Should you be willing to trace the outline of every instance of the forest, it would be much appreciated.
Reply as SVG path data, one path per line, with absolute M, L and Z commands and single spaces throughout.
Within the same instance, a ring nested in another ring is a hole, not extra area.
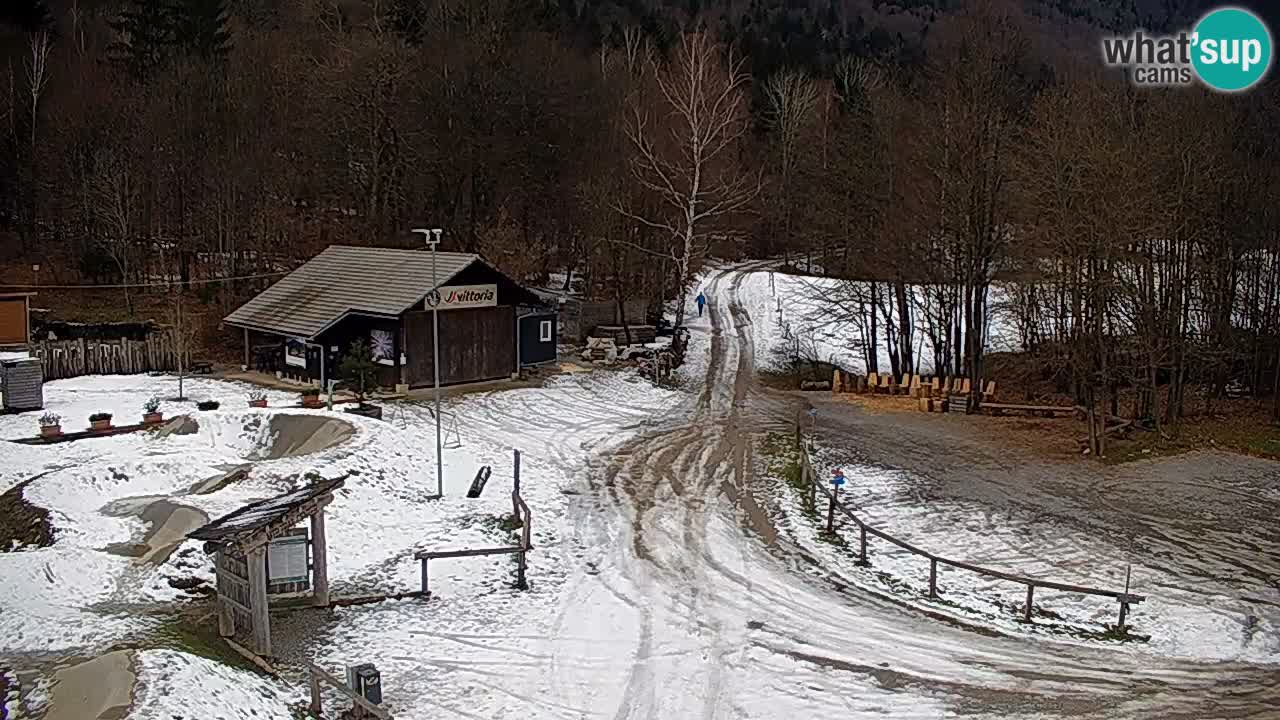
M 1274 76 L 1250 92 L 1226 96 L 1195 87 L 1139 88 L 1101 64 L 1097 41 L 1102 33 L 1186 28 L 1204 11 L 1206 3 L 1121 0 L 786 0 L 616 0 L 18 0 L 0 24 L 0 290 L 35 289 L 61 319 L 125 320 L 161 317 L 179 295 L 207 325 L 201 340 L 213 355 L 224 341 L 217 320 L 242 300 L 330 243 L 413 246 L 410 229 L 426 223 L 446 229 L 442 249 L 478 252 L 515 277 L 546 284 L 555 272 L 597 298 L 679 299 L 705 258 L 779 257 L 793 270 L 849 280 L 848 292 L 831 294 L 832 314 L 858 318 L 867 331 L 849 341 L 852 354 L 885 337 L 894 374 L 922 371 L 984 377 L 993 286 L 1017 321 L 1020 347 L 1065 394 L 1176 433 L 1180 419 L 1236 392 L 1271 400 L 1272 418 L 1280 418 L 1280 91 Z

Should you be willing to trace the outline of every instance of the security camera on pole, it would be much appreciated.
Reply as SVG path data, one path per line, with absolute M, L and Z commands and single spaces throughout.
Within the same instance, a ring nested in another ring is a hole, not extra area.
M 443 229 L 423 229 L 419 228 L 412 231 L 424 235 L 425 240 L 431 251 L 432 261 L 432 289 L 426 297 L 426 304 L 432 308 L 433 348 L 434 397 L 435 413 L 437 469 L 437 496 L 443 497 L 442 446 L 440 385 L 438 341 L 438 309 L 441 299 L 439 291 L 439 279 L 437 271 L 436 252 Z

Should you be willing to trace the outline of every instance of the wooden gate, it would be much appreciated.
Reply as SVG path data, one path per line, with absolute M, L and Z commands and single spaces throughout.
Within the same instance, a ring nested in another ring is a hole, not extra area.
M 513 308 L 509 306 L 440 311 L 439 351 L 441 360 L 440 383 L 447 385 L 510 377 L 515 368 L 515 320 Z M 432 311 L 422 311 L 405 314 L 405 350 L 407 357 L 407 383 L 414 388 L 433 385 Z

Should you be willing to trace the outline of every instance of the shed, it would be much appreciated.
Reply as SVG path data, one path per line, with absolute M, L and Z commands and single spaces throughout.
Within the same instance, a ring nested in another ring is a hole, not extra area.
M 29 358 L 0 359 L 0 394 L 3 394 L 3 408 L 8 411 L 25 411 L 43 409 L 43 375 L 40 358 Z
M 26 348 L 30 341 L 31 330 L 30 315 L 30 298 L 35 294 L 31 293 L 0 293 L 0 348 Z
M 371 343 L 376 361 L 384 367 L 378 378 L 381 385 L 429 386 L 434 383 L 432 306 L 427 302 L 438 295 L 440 370 L 442 386 L 511 377 L 519 368 L 518 316 L 544 307 L 541 299 L 472 253 L 435 252 L 434 265 L 430 251 L 334 245 L 329 247 L 226 317 L 224 322 L 245 331 L 245 365 L 324 383 L 353 342 L 361 340 Z
M 269 613 L 269 595 L 309 593 L 317 606 L 328 606 L 327 548 L 324 509 L 333 499 L 333 493 L 344 485 L 345 478 L 315 480 L 305 487 L 271 498 L 249 504 L 190 533 L 187 537 L 205 541 L 205 551 L 215 557 L 219 634 L 227 638 L 240 638 L 257 654 L 269 657 L 272 653 Z M 309 520 L 309 529 L 296 527 Z
M 557 313 L 549 310 L 534 310 L 518 317 L 518 357 L 520 367 L 528 367 L 557 361 Z

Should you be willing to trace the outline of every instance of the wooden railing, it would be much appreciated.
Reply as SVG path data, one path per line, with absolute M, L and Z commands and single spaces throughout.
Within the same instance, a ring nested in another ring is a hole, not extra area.
M 515 585 L 518 589 L 524 590 L 528 588 L 526 577 L 527 566 L 526 555 L 532 548 L 531 541 L 531 512 L 521 496 L 517 487 L 512 493 L 513 508 L 516 516 L 521 520 L 521 537 L 518 545 L 471 549 L 428 551 L 420 551 L 413 556 L 421 562 L 421 594 L 424 598 L 430 596 L 429 585 L 429 560 L 436 559 L 514 554 L 517 555 L 517 579 Z
M 838 501 L 838 493 L 828 488 L 814 471 L 800 426 L 797 423 L 796 438 L 801 465 L 802 478 L 810 489 L 810 503 L 816 503 L 816 494 L 820 491 L 826 495 L 829 501 L 826 525 L 826 532 L 835 534 L 835 513 L 839 512 L 859 527 L 859 564 L 868 565 L 868 535 L 881 539 L 929 561 L 929 598 L 937 599 L 937 571 L 939 564 L 973 572 L 985 576 L 1025 585 L 1027 589 L 1023 620 L 1031 622 L 1035 588 L 1113 598 L 1119 603 L 1119 616 L 1117 630 L 1123 632 L 1130 605 L 1143 602 L 1147 597 L 1128 592 L 1128 577 L 1123 591 L 1087 587 L 1033 578 L 1001 571 L 941 556 L 902 540 L 869 525 Z

